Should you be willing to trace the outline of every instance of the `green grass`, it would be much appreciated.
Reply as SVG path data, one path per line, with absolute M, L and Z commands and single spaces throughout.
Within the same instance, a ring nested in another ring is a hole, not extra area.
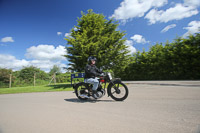
M 25 93 L 40 92 L 46 92 L 61 91 L 71 91 L 74 89 L 70 86 L 72 85 L 68 83 L 64 84 L 62 84 L 48 85 L 34 86 L 20 87 L 4 88 L 0 88 L 0 94 L 8 94 L 21 93 Z

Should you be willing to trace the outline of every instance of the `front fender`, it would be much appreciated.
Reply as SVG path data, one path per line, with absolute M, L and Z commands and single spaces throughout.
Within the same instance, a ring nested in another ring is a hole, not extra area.
M 111 81 L 110 82 L 107 88 L 107 93 L 109 97 L 111 95 L 111 91 L 110 90 L 113 85 L 119 83 L 121 83 L 121 79 L 115 79 Z

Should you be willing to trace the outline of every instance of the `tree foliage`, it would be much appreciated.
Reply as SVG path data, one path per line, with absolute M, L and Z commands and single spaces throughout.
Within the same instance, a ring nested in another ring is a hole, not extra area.
M 59 66 L 55 65 L 54 65 L 52 69 L 50 70 L 49 75 L 51 75 L 51 77 L 54 73 L 58 74 L 61 74 L 61 70 Z
M 12 70 L 11 69 L 1 68 L 0 69 L 0 82 L 3 83 L 9 83 L 10 75 L 12 72 Z
M 35 66 L 31 66 L 29 67 L 25 67 L 22 69 L 21 70 L 19 73 L 18 78 L 22 79 L 20 80 L 25 80 L 27 82 L 33 82 L 34 76 L 35 73 L 38 80 L 39 79 L 43 80 L 48 79 L 48 74 L 38 68 L 34 67 Z
M 67 55 L 65 55 L 70 63 L 70 69 L 79 72 L 84 71 L 84 68 L 87 62 L 87 58 L 90 56 L 94 56 L 98 59 L 97 65 L 98 67 L 102 67 L 104 69 L 111 69 L 115 72 L 119 72 L 119 70 L 123 70 L 126 66 L 128 63 L 129 57 L 127 47 L 124 43 L 126 39 L 123 39 L 123 36 L 126 34 L 117 30 L 118 24 L 118 22 L 116 22 L 112 19 L 110 20 L 106 20 L 104 15 L 95 13 L 91 10 L 90 11 L 89 9 L 87 14 L 81 12 L 82 17 L 77 19 L 77 26 L 74 26 L 71 31 L 71 35 L 69 37 L 65 38 L 67 41 L 68 46 L 66 47 L 67 49 Z
M 134 55 L 134 59 L 133 63 L 130 63 L 128 67 L 125 70 L 123 74 L 123 79 L 130 80 L 161 80 L 165 79 L 169 80 L 176 79 L 200 79 L 200 34 L 195 34 L 197 35 L 192 35 L 185 39 L 181 38 L 179 38 L 175 39 L 172 43 L 167 42 L 165 45 L 161 44 L 157 44 L 151 47 L 149 51 L 148 52 L 142 51 L 144 52 L 138 52 Z
M 35 79 L 36 85 L 41 85 L 48 84 L 52 77 L 52 75 L 51 73 L 47 73 L 41 70 L 40 69 L 33 66 L 29 66 L 31 67 L 25 67 L 22 69 L 18 71 L 12 71 L 11 69 L 1 68 L 0 69 L 0 88 L 5 88 L 9 86 L 10 76 L 11 73 L 12 75 L 12 87 L 27 86 L 31 86 L 33 85 L 34 77 L 34 73 L 35 75 Z M 63 83 L 70 82 L 71 78 L 71 73 L 59 73 L 58 68 L 60 68 L 56 66 L 52 68 L 53 73 L 56 72 L 56 79 L 57 83 Z M 56 69 L 53 69 L 54 68 Z M 54 71 L 55 70 L 57 71 Z

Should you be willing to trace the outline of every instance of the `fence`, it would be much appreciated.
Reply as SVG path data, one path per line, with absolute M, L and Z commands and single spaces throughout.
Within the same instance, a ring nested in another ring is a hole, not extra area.
M 32 86 L 41 85 L 48 84 L 49 80 L 42 80 L 38 78 L 37 80 L 37 76 L 38 75 L 34 74 L 32 79 L 34 80 L 30 81 L 23 80 L 19 78 L 18 79 L 13 76 L 13 74 L 9 74 L 9 80 L 5 82 L 1 81 L 0 82 L 0 88 L 6 88 L 10 87 L 8 88 L 15 87 L 19 87 L 28 86 Z
M 47 79 L 39 79 L 37 73 L 32 74 L 34 75 L 30 75 L 31 79 L 31 81 L 26 81 L 26 79 L 21 79 L 16 76 L 17 75 L 10 74 L 7 76 L 7 80 L 8 81 L 4 82 L 0 80 L 0 88 L 22 87 L 26 86 L 30 86 L 47 85 L 53 84 L 55 85 L 57 83 L 67 83 L 78 82 L 83 81 L 84 73 L 72 73 L 58 74 L 54 73 L 51 77 L 50 75 Z

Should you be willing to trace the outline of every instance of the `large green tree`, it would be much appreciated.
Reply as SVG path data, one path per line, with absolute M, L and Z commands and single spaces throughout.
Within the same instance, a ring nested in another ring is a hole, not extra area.
M 126 40 L 124 37 L 125 33 L 118 30 L 118 22 L 114 21 L 113 19 L 107 20 L 104 15 L 95 13 L 90 9 L 87 14 L 81 12 L 82 17 L 77 19 L 77 26 L 74 26 L 71 30 L 71 35 L 64 39 L 66 39 L 68 44 L 66 48 L 67 50 L 67 55 L 65 55 L 70 63 L 71 69 L 78 72 L 84 71 L 84 68 L 87 62 L 87 58 L 90 56 L 94 56 L 98 59 L 97 65 L 98 67 L 102 67 L 104 69 L 114 70 L 115 74 L 119 74 L 121 69 L 122 70 L 125 68 L 128 63 L 129 57 L 129 51 L 127 50 L 127 46 L 124 44 Z

